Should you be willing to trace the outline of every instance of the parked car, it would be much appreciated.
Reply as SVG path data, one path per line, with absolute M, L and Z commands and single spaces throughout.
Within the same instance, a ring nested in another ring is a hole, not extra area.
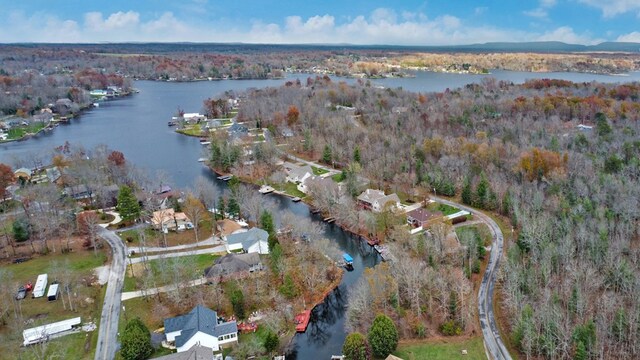
M 21 300 L 25 298 L 26 296 L 27 291 L 24 286 L 20 286 L 20 287 L 18 290 L 15 298 L 17 299 L 15 300 Z

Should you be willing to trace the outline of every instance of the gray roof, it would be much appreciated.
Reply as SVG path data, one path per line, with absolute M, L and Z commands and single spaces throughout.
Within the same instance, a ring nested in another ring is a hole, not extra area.
M 259 270 L 261 268 L 261 264 L 259 254 L 255 253 L 249 253 L 245 254 L 228 254 L 215 260 L 214 264 L 212 267 L 205 269 L 205 277 L 212 277 L 223 276 L 245 271 Z
M 374 201 L 379 200 L 385 197 L 386 196 L 383 191 L 375 189 L 367 189 L 357 197 L 358 200 L 369 203 L 373 203 Z
M 61 174 L 58 168 L 54 166 L 54 167 L 46 169 L 46 174 L 50 182 L 54 182 L 60 178 L 61 176 Z
M 248 132 L 248 128 L 236 122 L 233 122 L 231 126 L 227 129 L 229 133 L 246 133 Z
M 289 176 L 292 177 L 301 178 L 307 173 L 313 175 L 313 170 L 310 165 L 301 166 L 293 165 L 289 171 Z
M 245 232 L 243 232 L 227 235 L 227 244 L 237 244 L 241 242 L 243 249 L 248 249 L 252 245 L 259 241 L 267 241 L 269 235 L 265 230 L 258 228 L 254 227 Z
M 188 350 L 183 352 L 175 353 L 168 355 L 156 358 L 156 360 L 211 360 L 213 357 L 213 349 L 199 344 L 196 344 Z
M 218 323 L 218 318 L 216 312 L 201 305 L 197 305 L 189 314 L 164 320 L 165 333 L 177 331 L 181 330 L 181 334 L 175 338 L 175 344 L 177 348 L 183 345 L 198 332 L 202 332 L 209 335 L 217 337 L 228 334 L 237 332 L 237 325 L 236 321 Z

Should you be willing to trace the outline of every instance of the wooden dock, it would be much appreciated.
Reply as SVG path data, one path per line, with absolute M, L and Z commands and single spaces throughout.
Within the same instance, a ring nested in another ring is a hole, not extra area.
M 309 310 L 305 310 L 299 314 L 295 316 L 294 321 L 296 324 L 296 331 L 299 332 L 305 332 L 310 320 L 311 310 L 310 308 Z

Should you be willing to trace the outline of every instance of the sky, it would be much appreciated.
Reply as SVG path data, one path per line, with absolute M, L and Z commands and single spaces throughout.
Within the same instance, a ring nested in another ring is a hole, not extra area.
M 293 0 L 186 0 L 182 1 L 146 0 L 127 0 L 94 1 L 80 0 L 0 0 L 0 43 L 24 42 L 85 43 L 116 42 L 225 42 L 302 44 L 317 43 L 335 43 L 393 45 L 454 45 L 504 41 L 560 41 L 577 44 L 594 44 L 606 41 L 627 41 L 640 42 L 640 0 L 432 0 L 428 1 L 368 0 L 329 0 L 315 1 Z

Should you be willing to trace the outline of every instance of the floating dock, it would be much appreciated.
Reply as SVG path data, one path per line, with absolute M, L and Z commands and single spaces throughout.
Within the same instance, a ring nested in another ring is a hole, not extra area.
M 305 332 L 310 320 L 311 310 L 309 309 L 310 310 L 306 310 L 299 314 L 295 316 L 294 321 L 296 324 L 296 331 L 299 332 Z

